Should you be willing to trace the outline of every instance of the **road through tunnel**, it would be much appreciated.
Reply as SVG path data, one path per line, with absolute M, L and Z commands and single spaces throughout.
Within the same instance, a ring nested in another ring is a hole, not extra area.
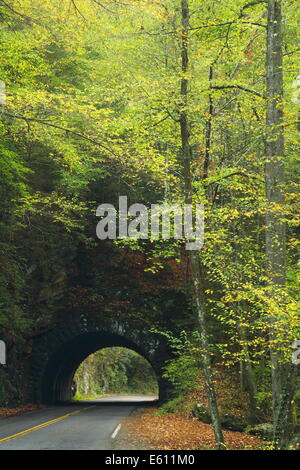
M 133 328 L 128 325 L 114 324 L 110 329 L 95 325 L 89 326 L 85 322 L 83 328 L 81 324 L 71 328 L 60 326 L 42 336 L 35 341 L 34 347 L 31 373 L 32 377 L 32 393 L 34 402 L 48 404 L 55 404 L 70 401 L 73 395 L 72 386 L 74 375 L 80 364 L 89 356 L 99 350 L 105 348 L 120 347 L 129 349 L 139 354 L 151 364 L 157 378 L 159 399 L 164 402 L 171 394 L 171 386 L 162 376 L 165 363 L 171 357 L 170 352 L 165 342 L 160 335 L 156 335 L 146 330 Z

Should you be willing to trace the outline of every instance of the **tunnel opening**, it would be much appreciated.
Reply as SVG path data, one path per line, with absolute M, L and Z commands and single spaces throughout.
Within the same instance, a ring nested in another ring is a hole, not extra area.
M 106 332 L 101 332 L 87 332 L 72 338 L 61 345 L 48 359 L 44 369 L 41 386 L 41 402 L 45 404 L 54 404 L 71 402 L 74 397 L 74 377 L 81 364 L 88 358 L 99 351 L 104 351 L 113 348 L 126 349 L 138 355 L 144 360 L 156 378 L 157 384 L 156 391 L 160 399 L 163 388 L 164 380 L 162 377 L 162 372 L 159 365 L 152 361 L 143 350 L 132 341 L 119 335 Z
M 158 383 L 156 375 L 150 363 L 141 355 L 130 349 L 122 347 L 106 347 L 88 356 L 80 365 L 76 371 L 73 379 L 72 390 L 74 394 L 73 401 L 99 400 L 108 399 L 108 401 L 152 401 L 158 399 Z

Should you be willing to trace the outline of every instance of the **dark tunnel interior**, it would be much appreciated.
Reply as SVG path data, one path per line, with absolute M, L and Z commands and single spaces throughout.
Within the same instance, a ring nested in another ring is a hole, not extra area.
M 72 398 L 72 386 L 74 374 L 81 363 L 91 354 L 105 347 L 124 347 L 135 351 L 149 361 L 157 375 L 159 387 L 160 382 L 159 377 L 159 372 L 142 350 L 132 342 L 118 335 L 112 334 L 105 332 L 86 332 L 68 341 L 56 351 L 49 360 L 46 366 L 42 382 L 42 403 L 47 404 L 68 403 Z

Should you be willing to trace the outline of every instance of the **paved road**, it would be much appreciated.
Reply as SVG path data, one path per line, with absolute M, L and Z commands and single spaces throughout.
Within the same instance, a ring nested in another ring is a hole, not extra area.
M 156 396 L 115 396 L 101 399 L 49 407 L 39 410 L 26 413 L 20 416 L 8 418 L 0 420 L 0 450 L 111 450 L 113 446 L 113 440 L 121 422 L 138 406 L 142 406 L 156 399 Z

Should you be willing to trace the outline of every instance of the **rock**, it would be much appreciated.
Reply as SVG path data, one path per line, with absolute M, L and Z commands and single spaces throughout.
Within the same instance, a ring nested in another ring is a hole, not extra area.
M 211 418 L 209 409 L 203 404 L 202 403 L 198 403 L 196 404 L 195 404 L 192 410 L 192 416 L 201 421 L 208 424 L 211 424 Z
M 273 436 L 273 425 L 270 423 L 263 423 L 261 424 L 256 425 L 252 426 L 248 426 L 246 429 L 246 432 L 253 435 L 260 437 L 267 440 L 272 440 Z
M 224 429 L 235 431 L 244 431 L 247 425 L 246 421 L 244 419 L 229 413 L 221 413 L 221 424 Z M 211 424 L 211 417 L 210 412 L 208 407 L 201 403 L 194 404 L 192 411 L 192 416 L 205 423 Z
M 221 412 L 221 423 L 223 428 L 226 429 L 233 431 L 239 431 L 241 432 L 246 430 L 247 424 L 246 420 L 241 417 L 228 413 L 227 413 L 222 414 Z

